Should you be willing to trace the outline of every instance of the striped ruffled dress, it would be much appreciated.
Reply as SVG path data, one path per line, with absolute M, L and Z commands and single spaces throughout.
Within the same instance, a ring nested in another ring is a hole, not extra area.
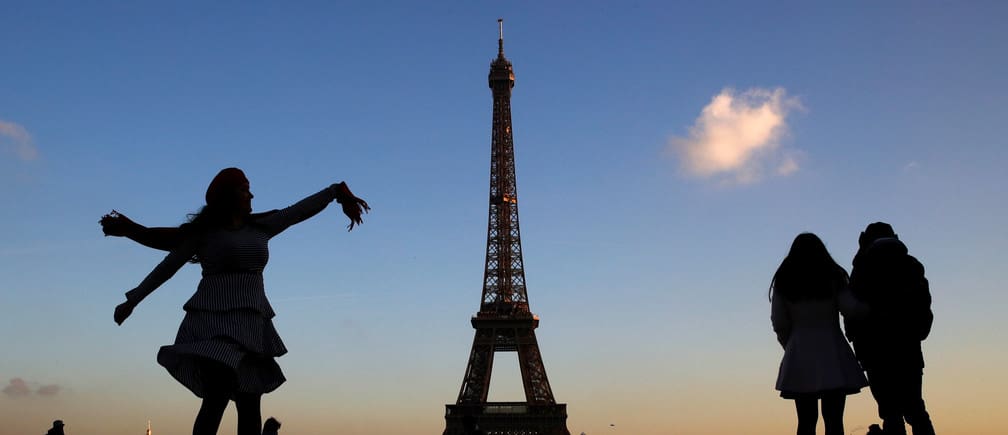
M 156 360 L 177 380 L 199 397 L 204 397 L 206 385 L 200 371 L 206 359 L 222 364 L 234 371 L 238 393 L 269 393 L 283 383 L 285 378 L 275 358 L 288 352 L 271 320 L 275 314 L 265 294 L 262 272 L 268 261 L 268 241 L 287 228 L 318 213 L 335 199 L 336 188 L 331 186 L 287 208 L 260 218 L 237 229 L 223 229 L 211 231 L 197 238 L 188 239 L 161 262 L 137 288 L 127 292 L 127 298 L 139 302 L 178 271 L 194 254 L 199 258 L 202 269 L 202 278 L 196 291 L 183 307 L 186 314 L 179 328 L 174 344 L 161 347 Z

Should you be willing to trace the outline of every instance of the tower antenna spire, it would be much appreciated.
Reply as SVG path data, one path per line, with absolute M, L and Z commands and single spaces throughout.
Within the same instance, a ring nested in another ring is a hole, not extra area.
M 503 47 L 503 20 L 502 18 L 498 18 L 499 32 L 499 37 L 498 44 L 499 46 L 498 57 L 504 58 Z

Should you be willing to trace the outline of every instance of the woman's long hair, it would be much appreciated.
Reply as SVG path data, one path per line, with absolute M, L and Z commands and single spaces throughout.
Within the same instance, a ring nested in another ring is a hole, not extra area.
M 821 239 L 812 233 L 802 233 L 795 238 L 789 252 L 775 273 L 770 286 L 770 299 L 779 295 L 790 301 L 817 299 L 825 299 L 833 296 L 834 292 L 847 285 L 849 277 L 845 269 L 836 263 L 830 255 Z
M 188 214 L 188 221 L 178 227 L 185 236 L 201 234 L 211 230 L 221 228 L 231 223 L 231 219 L 233 215 L 233 211 L 219 204 L 209 204 L 202 207 L 197 213 Z
M 198 212 L 187 215 L 187 222 L 179 226 L 180 240 L 194 237 L 199 238 L 214 229 L 223 227 L 230 218 L 230 213 L 218 206 L 204 205 Z M 190 263 L 201 263 L 198 254 L 194 254 L 189 260 Z

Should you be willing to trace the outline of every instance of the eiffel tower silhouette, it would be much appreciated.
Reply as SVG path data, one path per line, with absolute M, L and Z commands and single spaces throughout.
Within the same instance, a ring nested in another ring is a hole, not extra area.
M 446 427 L 442 435 L 571 435 L 566 427 L 566 405 L 556 403 L 545 371 L 535 333 L 540 319 L 530 311 L 526 288 L 520 237 L 510 99 L 515 80 L 511 62 L 504 57 L 502 23 L 499 18 L 498 56 L 491 62 L 488 80 L 493 98 L 493 109 L 488 232 L 484 279 L 480 310 L 470 321 L 476 331 L 467 367 L 456 404 L 446 404 Z M 496 352 L 517 352 L 526 401 L 522 402 L 487 402 L 494 357 Z

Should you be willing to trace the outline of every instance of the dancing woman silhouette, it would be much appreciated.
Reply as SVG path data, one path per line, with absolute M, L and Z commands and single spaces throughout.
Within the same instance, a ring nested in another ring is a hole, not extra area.
M 351 221 L 350 227 L 362 223 L 361 214 L 370 211 L 367 203 L 351 193 L 344 183 L 334 184 L 284 209 L 260 214 L 252 214 L 250 185 L 243 172 L 235 167 L 219 171 L 207 189 L 205 206 L 186 223 L 177 228 L 146 228 L 115 212 L 102 218 L 103 229 L 107 235 L 126 236 L 143 244 L 170 252 L 138 286 L 126 293 L 126 301 L 116 307 L 113 319 L 120 325 L 142 300 L 170 278 L 189 260 L 198 261 L 202 268 L 202 276 L 196 291 L 183 307 L 186 312 L 174 343 L 160 348 L 156 360 L 177 380 L 203 400 L 193 426 L 193 435 L 210 435 L 216 433 L 228 401 L 235 400 L 238 416 L 237 435 L 259 435 L 262 426 L 260 404 L 262 394 L 271 392 L 284 382 L 285 378 L 275 359 L 287 351 L 271 320 L 275 314 L 265 294 L 262 273 L 268 259 L 268 241 L 284 230 L 319 213 L 333 200 L 340 202 Z
M 798 422 L 796 434 L 801 435 L 815 435 L 818 418 L 818 404 L 822 401 L 822 412 L 826 435 L 844 435 L 843 417 L 846 395 L 856 393 L 868 383 L 840 328 L 839 313 L 849 316 L 859 314 L 864 307 L 858 304 L 848 290 L 848 273 L 833 260 L 822 241 L 814 234 L 802 233 L 795 238 L 789 252 L 775 273 L 771 283 L 771 317 L 773 329 L 784 351 L 776 384 L 782 398 L 795 400 Z

